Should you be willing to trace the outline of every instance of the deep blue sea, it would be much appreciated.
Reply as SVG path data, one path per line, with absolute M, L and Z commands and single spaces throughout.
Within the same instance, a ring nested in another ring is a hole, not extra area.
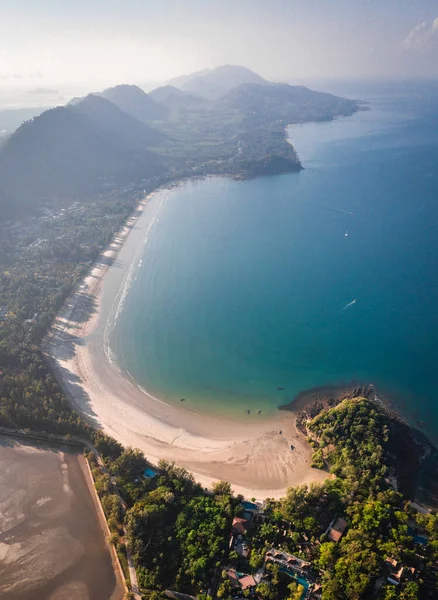
M 335 91 L 369 101 L 369 110 L 329 123 L 315 123 L 290 127 L 290 136 L 306 169 L 299 173 L 239 182 L 227 179 L 209 179 L 185 184 L 164 200 L 144 247 L 141 265 L 112 335 L 112 345 L 122 366 L 143 386 L 161 398 L 176 402 L 184 396 L 188 405 L 214 412 L 244 413 L 248 408 L 272 412 L 279 405 L 291 401 L 300 391 L 317 386 L 355 381 L 374 384 L 397 400 L 407 416 L 425 421 L 428 432 L 438 439 L 438 85 L 418 84 L 353 86 Z

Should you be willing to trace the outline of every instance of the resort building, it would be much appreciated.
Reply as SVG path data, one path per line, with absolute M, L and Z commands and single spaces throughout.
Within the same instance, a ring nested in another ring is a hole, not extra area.
M 236 535 L 241 534 L 241 535 L 245 535 L 247 531 L 249 523 L 247 519 L 242 518 L 238 517 L 233 518 L 232 527 L 232 534 Z
M 264 503 L 246 501 L 242 501 L 242 506 L 244 510 L 243 516 L 248 522 L 253 523 L 260 523 L 264 522 L 265 518 L 264 511 Z
M 232 589 L 233 591 L 240 590 L 245 593 L 246 589 L 250 594 L 254 593 L 256 588 L 257 584 L 253 576 L 245 574 L 237 573 L 235 569 L 230 569 L 226 572 L 231 583 Z
M 327 531 L 327 535 L 328 539 L 336 543 L 340 540 L 345 531 L 347 527 L 347 522 L 343 518 L 339 517 L 335 521 L 330 524 Z
M 394 585 L 399 585 L 401 580 L 405 573 L 405 567 L 398 562 L 397 560 L 392 557 L 387 557 L 385 560 L 386 565 L 389 567 L 390 572 L 387 578 L 388 582 Z
M 245 518 L 235 517 L 232 524 L 229 547 L 234 549 L 238 555 L 244 558 L 248 558 L 250 553 L 250 549 L 246 542 L 245 536 L 249 526 L 249 523 Z
M 251 594 L 255 591 L 256 585 L 257 585 L 253 576 L 249 575 L 246 575 L 239 579 L 239 581 L 242 591 L 248 590 Z

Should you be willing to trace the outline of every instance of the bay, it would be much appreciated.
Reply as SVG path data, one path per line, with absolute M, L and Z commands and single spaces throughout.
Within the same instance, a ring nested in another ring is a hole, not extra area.
M 242 414 L 248 409 L 272 413 L 280 405 L 289 402 L 301 391 L 317 386 L 355 381 L 374 384 L 396 399 L 412 420 L 423 420 L 434 440 L 438 437 L 438 403 L 436 399 L 438 367 L 437 268 L 438 244 L 438 98 L 435 87 L 425 83 L 420 86 L 386 86 L 360 90 L 361 98 L 370 99 L 369 110 L 329 123 L 314 123 L 291 127 L 288 132 L 306 169 L 300 173 L 243 181 L 213 178 L 185 183 L 160 200 L 160 206 L 150 230 L 135 277 L 110 336 L 111 347 L 121 367 L 151 393 L 172 403 L 185 398 L 188 407 L 215 413 Z

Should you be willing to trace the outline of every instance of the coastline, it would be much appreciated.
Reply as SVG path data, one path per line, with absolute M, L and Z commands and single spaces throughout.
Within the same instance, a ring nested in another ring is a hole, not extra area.
M 278 407 L 283 411 L 293 411 L 296 416 L 296 426 L 303 434 L 307 436 L 306 421 L 337 406 L 345 400 L 363 397 L 373 402 L 385 413 L 392 423 L 392 433 L 397 449 L 394 453 L 394 478 L 396 482 L 396 488 L 404 494 L 418 510 L 425 512 L 436 509 L 438 505 L 438 450 L 433 441 L 408 418 L 394 400 L 383 394 L 372 384 L 351 383 L 323 386 L 302 391 L 291 403 Z
M 139 248 L 145 241 L 159 207 L 151 206 L 160 194 L 170 194 L 176 186 L 171 186 L 148 195 L 140 204 L 61 309 L 45 341 L 44 348 L 48 359 L 60 383 L 75 407 L 95 426 L 100 428 L 126 446 L 139 447 L 154 465 L 161 459 L 173 461 L 189 470 L 202 485 L 209 487 L 215 480 L 224 479 L 230 482 L 235 492 L 259 499 L 284 496 L 287 487 L 327 479 L 327 473 L 310 468 L 311 448 L 295 425 L 295 413 L 281 413 L 256 423 L 192 412 L 183 407 L 168 404 L 150 394 L 124 376 L 112 359 L 106 347 L 106 324 L 110 314 L 114 317 L 120 307 Z M 123 276 L 124 287 L 113 290 L 112 299 L 103 301 L 104 284 L 111 275 Z M 129 239 L 132 249 L 125 247 Z

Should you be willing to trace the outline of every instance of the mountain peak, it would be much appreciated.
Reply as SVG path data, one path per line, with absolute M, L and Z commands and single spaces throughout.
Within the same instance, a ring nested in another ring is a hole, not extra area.
M 217 98 L 242 84 L 251 83 L 265 84 L 269 83 L 259 75 L 248 68 L 243 66 L 231 65 L 223 65 L 216 68 L 201 71 L 175 78 L 168 83 L 170 85 L 194 94 L 210 98 Z
M 143 122 L 147 122 L 153 120 L 162 120 L 166 118 L 167 114 L 167 109 L 159 104 L 138 86 L 126 84 L 122 84 L 111 88 L 108 88 L 96 95 L 101 97 L 109 101 L 123 111 Z

